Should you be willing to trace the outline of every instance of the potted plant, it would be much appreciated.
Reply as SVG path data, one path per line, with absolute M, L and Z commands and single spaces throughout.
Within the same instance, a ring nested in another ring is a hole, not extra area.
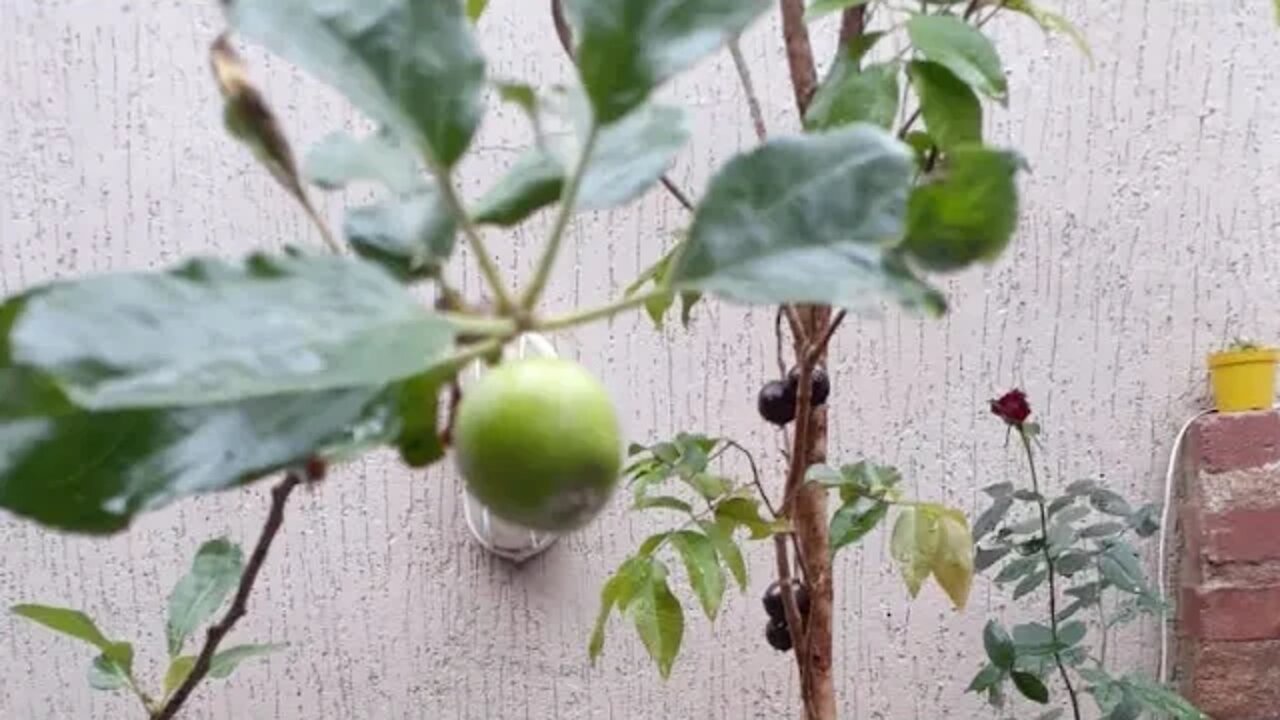
M 1208 363 L 1216 411 L 1221 412 L 1238 412 L 1270 408 L 1273 403 L 1275 387 L 1275 367 L 1278 355 L 1276 349 L 1261 346 L 1246 340 L 1238 339 L 1225 350 L 1211 354 L 1208 358 Z

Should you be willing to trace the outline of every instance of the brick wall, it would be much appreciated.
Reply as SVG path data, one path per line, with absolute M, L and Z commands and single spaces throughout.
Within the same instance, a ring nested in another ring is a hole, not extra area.
M 1280 720 L 1280 414 L 1272 411 L 1204 416 L 1191 429 L 1180 512 L 1182 523 L 1178 602 L 1179 657 L 1177 671 L 1185 694 L 1216 720 Z

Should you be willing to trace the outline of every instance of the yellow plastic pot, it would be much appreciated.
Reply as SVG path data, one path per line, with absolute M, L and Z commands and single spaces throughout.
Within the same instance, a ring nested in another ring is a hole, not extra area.
M 1208 363 L 1216 409 L 1220 412 L 1238 412 L 1272 408 L 1275 392 L 1275 368 L 1279 353 L 1274 349 L 1250 349 L 1215 353 L 1209 356 Z

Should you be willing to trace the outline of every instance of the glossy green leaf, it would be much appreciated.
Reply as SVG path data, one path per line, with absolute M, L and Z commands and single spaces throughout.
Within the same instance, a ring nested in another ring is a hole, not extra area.
M 714 547 L 721 561 L 731 574 L 743 592 L 747 590 L 748 574 L 746 563 L 741 551 L 733 536 L 734 525 L 732 521 L 724 521 L 710 522 L 702 521 L 700 526 Z
M 1004 676 L 1004 671 L 993 664 L 986 664 L 974 677 L 965 692 L 985 692 L 1003 680 Z
M 1080 480 L 1069 484 L 1065 490 L 1067 494 L 1078 497 L 1088 495 L 1098 488 L 1098 483 L 1093 480 Z
M 544 149 L 535 147 L 524 153 L 504 177 L 479 200 L 473 212 L 476 223 L 497 225 L 506 227 L 517 225 L 538 210 L 553 204 L 559 199 L 564 186 L 565 172 L 560 161 Z
M 908 34 L 915 49 L 928 60 L 944 66 L 958 78 L 978 91 L 1002 103 L 1007 100 L 1007 82 L 1000 58 L 990 40 L 971 25 L 956 17 L 945 15 L 915 15 L 907 23 Z
M 1007 495 L 996 497 L 995 501 L 982 513 L 974 523 L 972 532 L 975 540 L 980 540 L 985 537 L 999 525 L 1007 515 L 1013 504 L 1013 498 Z
M 0 422 L 0 507 L 60 529 L 94 533 L 115 532 L 125 527 L 135 513 L 159 508 L 180 497 L 229 488 L 301 462 L 315 455 L 325 457 L 354 443 L 391 439 L 388 430 L 394 427 L 394 405 L 389 402 L 388 391 L 375 387 L 284 394 L 194 408 L 151 408 L 131 411 L 85 412 Z
M 607 124 L 619 119 L 644 102 L 654 88 L 713 52 L 737 35 L 769 6 L 768 0 L 566 0 L 565 8 L 575 36 L 577 66 L 599 123 Z
M 214 615 L 230 592 L 238 585 L 243 568 L 243 556 L 239 547 L 223 537 L 201 545 L 187 574 L 179 580 L 168 598 L 168 613 L 166 632 L 169 656 L 173 658 L 180 654 L 187 638 Z
M 860 497 L 837 508 L 832 517 L 830 527 L 830 551 L 833 555 L 844 547 L 855 543 L 880 524 L 886 516 L 890 506 L 887 502 Z
M 1052 520 L 1058 524 L 1069 524 L 1084 518 L 1090 514 L 1091 510 L 1088 506 L 1082 505 L 1068 505 L 1062 508 L 1056 513 L 1051 513 Z M 1065 499 L 1072 500 L 1072 497 L 1069 496 Z
M 827 130 L 858 122 L 870 123 L 886 128 L 892 127 L 897 115 L 899 103 L 898 75 L 899 65 L 895 62 L 876 64 L 860 69 L 856 58 L 845 52 L 840 55 L 812 98 L 804 119 L 806 130 Z
M 417 279 L 431 276 L 438 272 L 451 255 L 455 245 L 457 228 L 454 218 L 435 190 L 423 190 L 411 195 L 386 199 L 349 210 L 342 226 L 347 240 L 359 255 L 378 264 L 400 279 Z
M 933 558 L 932 571 L 935 579 L 958 610 L 965 608 L 970 593 L 974 571 L 973 540 L 966 517 L 956 509 L 944 508 L 939 513 L 937 518 L 938 546 Z
M 909 593 L 913 598 L 917 596 L 924 582 L 932 572 L 940 544 L 941 534 L 938 524 L 938 513 L 925 507 L 907 507 L 900 512 L 894 526 L 891 538 L 891 554 L 899 566 Z
M 328 135 L 310 149 L 304 163 L 304 174 L 311 183 L 327 190 L 339 190 L 352 183 L 364 181 L 378 183 L 397 194 L 409 193 L 420 190 L 428 185 L 411 149 L 406 147 L 386 128 L 360 139 L 341 131 Z
M 76 405 L 91 410 L 186 407 L 274 395 L 385 384 L 424 371 L 453 348 L 451 324 L 431 313 L 390 276 L 366 262 L 330 256 L 254 256 L 240 263 L 196 259 L 170 272 L 114 274 L 49 285 L 17 300 L 16 320 L 8 334 L 8 357 L 0 356 L 0 363 L 38 371 L 54 381 Z
M 1137 554 L 1127 545 L 1120 543 L 1107 546 L 1098 557 L 1098 563 L 1099 571 L 1103 578 L 1122 591 L 1130 593 L 1139 593 L 1146 589 L 1145 579 Z
M 823 134 L 777 139 L 728 163 L 713 180 L 697 212 L 684 250 L 672 268 L 669 279 L 675 288 L 705 291 L 746 303 L 819 302 L 863 309 L 889 296 L 905 304 L 940 312 L 943 306 L 940 295 L 911 274 L 901 261 L 885 252 L 885 245 L 901 235 L 911 167 L 910 151 L 891 135 L 878 128 L 860 124 Z
M 217 652 L 213 657 L 210 664 L 209 676 L 218 679 L 226 678 L 245 661 L 270 654 L 287 647 L 283 644 L 251 644 L 235 646 Z
M 12 613 L 35 622 L 55 631 L 80 640 L 104 651 L 113 643 L 103 635 L 91 618 L 81 611 L 65 608 L 31 604 L 21 604 L 11 607 Z
M 786 530 L 786 526 L 766 519 L 760 514 L 760 502 L 754 498 L 738 497 L 731 497 L 716 504 L 714 514 L 717 522 L 728 523 L 742 527 L 748 530 L 752 539 L 761 539 L 769 537 L 778 532 Z
M 1099 488 L 1090 493 L 1089 499 L 1092 506 L 1100 512 L 1115 516 L 1127 517 L 1132 514 L 1133 510 L 1127 501 L 1121 496 L 1113 491 Z
M 912 190 L 908 205 L 906 239 L 903 246 L 909 255 L 927 269 L 942 271 L 960 270 L 977 261 L 992 261 L 1004 250 L 1017 226 L 1018 212 L 1018 194 L 1015 179 L 1019 161 L 1014 153 L 975 146 L 953 147 L 932 176 Z
M 129 684 L 132 670 L 133 652 L 132 646 L 127 643 L 115 643 L 108 651 L 97 656 L 92 660 L 88 674 L 88 680 L 91 687 L 96 690 L 111 691 L 125 687 Z
M 1049 696 L 1047 688 L 1039 678 L 1030 673 L 1014 671 L 1012 677 L 1015 686 L 1023 696 L 1032 701 L 1041 704 L 1047 704 Z
M 163 680 L 163 692 L 166 697 L 182 684 L 189 675 L 197 660 L 196 656 L 186 655 L 171 659 Z
M 943 151 L 960 145 L 981 142 L 983 117 L 981 105 L 973 90 L 944 66 L 937 63 L 925 61 L 914 61 L 908 64 L 907 71 L 919 99 L 921 114 L 930 135 Z
M 671 541 L 683 560 L 690 583 L 707 617 L 714 620 L 722 603 L 725 586 L 725 580 L 714 545 L 706 535 L 692 531 L 680 531 L 672 535 Z
M 589 656 L 593 664 L 602 652 L 605 638 L 605 630 L 609 616 L 615 608 L 622 613 L 643 586 L 648 583 L 652 568 L 648 558 L 642 554 L 627 559 L 601 589 L 601 604 L 590 639 L 588 648 Z
M 376 121 L 390 127 L 413 146 L 429 153 L 437 164 L 449 168 L 463 155 L 479 123 L 483 107 L 484 63 L 460 1 L 420 2 L 413 0 L 230 0 L 223 4 L 232 27 L 333 86 Z
M 995 667 L 1004 670 L 1012 669 L 1016 656 L 1016 651 L 1012 639 L 1006 630 L 995 620 L 989 620 L 984 628 L 983 635 L 984 647 L 988 658 Z
M 637 590 L 628 606 L 627 610 L 648 653 L 657 665 L 662 678 L 668 678 L 683 639 L 684 619 L 682 608 L 668 586 L 666 566 L 655 560 L 650 560 L 652 567 L 646 581 Z

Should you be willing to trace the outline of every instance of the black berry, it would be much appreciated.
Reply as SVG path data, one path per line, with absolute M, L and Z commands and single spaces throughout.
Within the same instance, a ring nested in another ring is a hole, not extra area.
M 765 384 L 760 390 L 757 401 L 758 412 L 766 421 L 779 426 L 784 426 L 795 418 L 795 396 L 789 384 L 781 381 L 772 381 Z
M 766 638 L 770 646 L 779 651 L 786 652 L 793 648 L 792 638 L 788 627 L 784 622 L 780 622 L 773 620 L 769 620 L 766 626 Z
M 780 583 L 776 582 L 771 584 L 762 598 L 762 602 L 767 613 L 771 619 L 777 622 L 786 623 L 786 618 Z M 797 608 L 802 616 L 807 616 L 810 608 L 810 599 L 806 587 L 800 580 L 793 578 L 791 582 L 796 601 Z
M 818 407 L 824 405 L 829 397 L 830 393 L 830 378 L 823 367 L 815 367 L 811 374 L 811 406 Z M 792 368 L 788 374 L 788 387 L 794 397 L 798 393 L 799 372 L 798 368 Z

